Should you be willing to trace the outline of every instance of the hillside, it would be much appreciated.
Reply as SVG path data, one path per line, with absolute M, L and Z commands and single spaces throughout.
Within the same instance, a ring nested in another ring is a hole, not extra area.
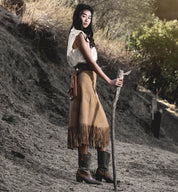
M 45 38 L 41 39 L 40 33 L 36 32 L 29 26 L 20 22 L 18 18 L 0 6 L 0 101 L 0 171 L 1 175 L 0 180 L 0 190 L 12 192 L 15 191 L 32 192 L 47 191 L 83 191 L 83 187 L 87 191 L 111 191 L 114 187 L 105 183 L 101 186 L 89 186 L 84 184 L 80 184 L 75 181 L 75 172 L 77 168 L 76 151 L 71 151 L 66 148 L 69 101 L 67 93 L 69 85 L 71 69 L 67 66 L 65 45 L 67 32 L 60 30 L 58 43 L 51 38 L 53 34 L 47 31 Z M 136 96 L 134 87 L 135 87 L 134 75 L 125 78 L 124 86 L 122 89 L 117 109 L 116 124 L 116 130 L 117 140 L 116 144 L 117 166 L 117 174 L 121 181 L 121 188 L 125 191 L 129 192 L 137 191 L 148 192 L 169 191 L 176 192 L 178 186 L 176 182 L 178 178 L 178 148 L 176 144 L 176 138 L 167 135 L 163 124 L 161 131 L 161 138 L 158 140 L 153 137 L 150 131 L 150 112 L 148 107 Z M 97 90 L 109 121 L 111 116 L 111 107 L 115 89 L 110 87 L 98 77 L 98 83 Z M 105 72 L 111 77 L 115 77 L 116 73 L 114 69 L 106 65 L 106 62 L 101 55 L 99 59 L 99 63 Z M 91 168 L 96 168 L 96 152 L 91 149 L 94 160 Z M 175 126 L 174 119 L 166 127 L 169 128 Z

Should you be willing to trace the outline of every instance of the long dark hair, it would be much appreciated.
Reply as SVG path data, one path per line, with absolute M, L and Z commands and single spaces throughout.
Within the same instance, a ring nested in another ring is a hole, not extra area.
M 92 7 L 88 6 L 90 5 L 84 4 L 78 4 L 76 8 L 75 9 L 73 16 L 73 22 L 71 28 L 71 30 L 74 26 L 76 28 L 74 29 L 81 30 L 86 34 L 88 39 L 89 39 L 90 43 L 90 47 L 94 47 L 95 45 L 93 37 L 92 22 L 93 15 L 94 11 L 93 11 Z M 89 10 L 91 13 L 91 21 L 88 27 L 86 28 L 82 28 L 82 23 L 81 16 L 84 10 Z

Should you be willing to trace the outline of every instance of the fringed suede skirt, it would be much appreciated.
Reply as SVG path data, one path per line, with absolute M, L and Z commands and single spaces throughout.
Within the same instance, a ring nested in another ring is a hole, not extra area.
M 71 149 L 77 148 L 83 144 L 93 147 L 105 147 L 109 145 L 109 140 L 110 136 L 109 129 L 109 125 L 105 113 L 97 95 L 96 90 L 96 73 L 93 71 L 82 71 L 77 77 L 77 96 L 71 101 L 70 106 L 69 118 L 68 139 L 68 148 Z

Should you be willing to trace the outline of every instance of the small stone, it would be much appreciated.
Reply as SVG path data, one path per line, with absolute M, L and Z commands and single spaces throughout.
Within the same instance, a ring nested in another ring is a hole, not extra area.
M 11 153 L 16 157 L 23 159 L 25 158 L 25 155 L 21 154 L 23 153 L 17 152 L 12 150 Z
M 69 191 L 74 191 L 74 188 L 72 187 L 68 188 L 71 190 Z

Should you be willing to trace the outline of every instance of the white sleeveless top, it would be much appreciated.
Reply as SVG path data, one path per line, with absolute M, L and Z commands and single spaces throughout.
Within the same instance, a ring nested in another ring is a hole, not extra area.
M 82 30 L 78 30 L 73 27 L 70 32 L 68 41 L 67 54 L 67 58 L 68 64 L 72 67 L 76 66 L 79 63 L 86 63 L 86 60 L 81 52 L 78 48 L 74 49 L 72 47 L 76 37 L 81 31 L 86 39 L 86 35 Z M 89 40 L 87 38 L 88 45 L 90 49 L 93 60 L 96 61 L 97 59 L 97 52 L 95 47 L 90 48 L 89 44 Z

